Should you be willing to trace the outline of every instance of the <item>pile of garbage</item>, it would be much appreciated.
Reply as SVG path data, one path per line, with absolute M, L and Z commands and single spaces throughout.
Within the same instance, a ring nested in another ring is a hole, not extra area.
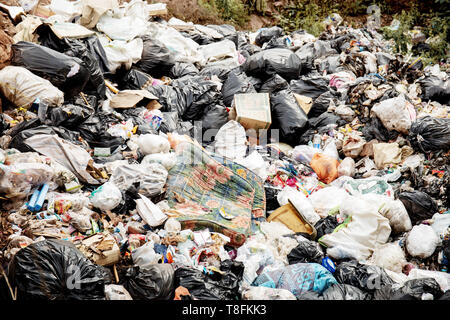
M 0 5 L 15 25 L 14 37 L 0 30 L 0 214 L 0 299 L 202 300 L 207 299 L 234 300 L 311 300 L 450 299 L 450 213 L 449 209 L 450 163 L 449 73 L 440 70 L 446 66 L 424 66 L 421 59 L 391 54 L 389 43 L 373 28 L 355 29 L 343 26 L 339 15 L 326 19 L 327 29 L 318 39 L 302 30 L 287 34 L 277 26 L 252 32 L 237 31 L 230 25 L 199 25 L 172 18 L 165 22 L 166 5 L 137 0 L 121 5 L 116 1 L 79 1 L 53 0 L 46 6 L 37 1 L 22 1 L 16 6 Z

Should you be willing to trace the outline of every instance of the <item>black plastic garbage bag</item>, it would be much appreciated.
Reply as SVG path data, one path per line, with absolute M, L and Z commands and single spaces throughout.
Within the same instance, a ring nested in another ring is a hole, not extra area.
M 104 268 L 94 264 L 83 255 L 71 242 L 59 240 L 50 240 L 46 240 L 34 243 L 22 249 L 15 255 L 8 268 L 8 275 L 12 287 L 17 287 L 17 300 L 95 300 L 104 299 L 104 287 L 107 282 Z
M 65 98 L 77 95 L 83 90 L 90 77 L 90 72 L 86 67 L 82 60 L 77 58 L 68 56 L 46 47 L 29 42 L 20 41 L 12 46 L 13 52 L 12 64 L 24 67 L 35 74 L 49 81 L 65 93 Z
M 329 91 L 328 85 L 328 81 L 324 77 L 320 77 L 310 78 L 303 77 L 297 80 L 293 80 L 290 82 L 290 86 L 293 92 L 302 95 L 312 98 L 313 100 L 318 98 L 322 94 Z
M 420 221 L 430 219 L 438 210 L 437 204 L 429 195 L 425 193 L 420 191 L 415 190 L 411 192 L 404 192 L 400 193 L 398 197 L 402 202 L 406 209 L 413 225 Z
M 264 43 L 269 41 L 273 38 L 275 37 L 276 38 L 280 37 L 283 33 L 283 29 L 279 27 L 275 26 L 268 28 L 262 28 L 257 35 L 255 39 L 255 43 L 259 46 L 263 46 Z
M 124 138 L 111 136 L 107 131 L 111 125 L 120 122 L 120 121 L 110 114 L 102 112 L 98 112 L 89 117 L 88 119 L 78 126 L 78 130 L 83 138 L 85 139 L 92 148 L 99 147 L 109 147 L 114 148 L 119 146 L 125 144 Z
M 450 80 L 444 81 L 433 75 L 427 77 L 418 81 L 421 86 L 422 90 L 422 94 L 421 98 L 426 101 L 430 100 L 439 102 L 444 104 L 450 102 Z
M 278 75 L 274 75 L 274 76 L 270 78 L 262 84 L 259 90 L 260 93 L 266 92 L 269 93 L 289 88 L 289 85 L 287 81 L 280 76 Z
M 273 187 L 270 185 L 265 185 L 264 187 L 265 191 L 266 203 L 266 212 L 270 211 L 275 210 L 280 207 L 277 197 L 278 193 L 282 190 Z
M 58 108 L 48 108 L 47 116 L 52 126 L 58 127 L 62 126 L 71 130 L 77 130 L 79 125 L 90 117 L 96 110 L 84 108 L 81 106 L 73 104 L 68 104 Z
M 300 58 L 288 49 L 269 49 L 257 53 L 249 57 L 242 66 L 247 75 L 255 76 L 262 79 L 266 79 L 278 73 L 282 77 L 287 80 L 297 79 L 301 72 L 301 63 Z
M 448 290 L 438 299 L 441 300 L 450 300 L 450 290 Z
M 333 284 L 327 289 L 323 292 L 323 296 L 324 300 L 370 300 L 370 295 L 364 292 L 360 289 L 351 285 L 345 284 Z
M 316 228 L 317 234 L 316 239 L 320 239 L 323 235 L 328 234 L 333 232 L 334 230 L 339 224 L 336 217 L 330 215 L 326 217 L 319 220 L 314 226 L 315 230 Z
M 421 300 L 423 294 L 433 294 L 434 300 L 438 300 L 443 295 L 443 291 L 441 289 L 439 285 L 434 278 L 420 278 L 406 281 L 400 288 L 394 285 L 388 285 L 381 288 L 375 291 L 374 296 L 374 300 Z
M 0 135 L 3 135 L 4 131 L 8 130 L 10 126 L 5 119 L 3 114 L 0 114 Z
M 343 262 L 337 265 L 334 276 L 339 283 L 351 285 L 371 294 L 376 290 L 386 285 L 394 284 L 394 282 L 381 267 L 373 265 L 364 265 L 355 260 L 352 260 L 347 262 Z
M 142 56 L 140 61 L 136 64 L 136 68 L 137 68 L 157 78 L 168 75 L 175 63 L 174 57 L 171 52 L 163 43 L 158 40 L 147 37 L 142 40 L 144 40 Z
M 144 268 L 134 267 L 127 269 L 125 276 L 120 282 L 135 300 L 168 300 L 173 298 L 175 275 L 173 266 L 169 264 L 154 264 Z
M 207 66 L 201 70 L 198 75 L 207 77 L 211 79 L 212 76 L 217 76 L 221 81 L 225 81 L 228 77 L 228 76 L 232 69 L 228 68 L 224 66 Z
M 239 43 L 238 36 L 238 34 L 234 26 L 226 24 L 222 24 L 224 25 L 207 25 L 207 27 L 213 29 L 219 33 L 224 36 L 224 38 L 234 42 L 237 48 Z
M 319 116 L 315 118 L 309 118 L 309 120 L 308 121 L 311 127 L 318 128 L 326 126 L 331 124 L 335 124 L 338 127 L 346 124 L 346 121 L 342 119 L 338 116 L 333 113 L 328 112 L 324 112 Z
M 374 139 L 385 142 L 396 139 L 399 134 L 400 133 L 394 130 L 389 131 L 389 130 L 385 128 L 381 121 L 378 117 L 372 117 L 369 121 L 363 128 L 362 132 L 364 137 L 367 141 Z
M 290 90 L 283 90 L 275 93 L 272 93 L 270 98 L 271 102 L 272 120 L 272 128 L 280 128 L 280 141 L 282 141 L 292 145 L 297 145 L 297 142 L 306 128 L 308 118 L 297 102 L 295 98 Z
M 218 104 L 214 105 L 211 105 L 204 110 L 204 114 L 201 120 L 201 124 L 203 132 L 210 129 L 220 129 L 224 124 L 228 122 L 228 113 L 225 107 Z M 206 135 L 203 139 L 207 139 Z
M 421 118 L 412 123 L 408 137 L 408 139 L 411 143 L 412 147 L 417 150 L 425 153 L 442 150 L 446 151 L 450 149 L 450 118 L 436 118 L 429 116 Z
M 322 251 L 319 248 L 317 243 L 313 241 L 305 240 L 307 241 L 301 241 L 298 246 L 291 250 L 287 257 L 289 264 L 304 263 L 318 263 L 320 264 L 324 256 Z
M 93 55 L 89 50 L 87 45 L 80 41 L 76 40 L 69 40 L 70 49 L 64 52 L 66 55 L 79 58 L 84 62 L 84 66 L 88 69 L 90 74 L 89 79 L 83 91 L 90 92 L 94 92 L 102 99 L 106 98 L 106 87 L 102 70 L 96 56 Z
M 289 49 L 285 37 L 279 37 L 277 38 L 275 37 L 273 38 L 267 42 L 264 48 L 265 49 L 280 48 L 284 48 Z
M 321 94 L 320 95 L 320 96 L 313 100 L 313 103 L 309 112 L 308 115 L 310 118 L 319 116 L 326 112 L 331 103 L 334 103 L 335 99 L 335 96 L 329 91 L 327 91 Z
M 163 119 L 160 126 L 160 130 L 164 133 L 172 132 L 176 130 L 177 128 L 177 124 L 179 121 L 179 117 L 177 112 L 173 112 L 162 112 L 163 116 Z
M 144 89 L 150 86 L 152 83 L 153 78 L 151 76 L 144 72 L 134 68 L 131 68 L 126 74 L 123 78 L 122 83 L 121 83 L 124 88 L 124 89 L 135 90 L 139 90 Z
M 171 78 L 176 79 L 181 78 L 187 76 L 194 76 L 199 73 L 199 71 L 193 64 L 189 63 L 180 62 L 176 62 L 172 68 L 170 72 Z
M 220 270 L 225 273 L 223 275 L 219 273 L 209 274 L 205 274 L 195 269 L 183 267 L 177 269 L 175 273 L 176 283 L 175 287 L 182 286 L 188 289 L 192 297 L 193 297 L 199 300 L 234 300 L 239 299 L 239 283 L 242 279 L 244 268 L 243 263 L 229 260 L 226 260 L 221 262 Z
M 226 106 L 231 107 L 235 94 L 242 93 L 256 93 L 255 89 L 249 78 L 243 73 L 237 73 L 233 71 L 229 73 L 227 80 L 224 83 L 221 90 L 222 90 L 223 100 Z

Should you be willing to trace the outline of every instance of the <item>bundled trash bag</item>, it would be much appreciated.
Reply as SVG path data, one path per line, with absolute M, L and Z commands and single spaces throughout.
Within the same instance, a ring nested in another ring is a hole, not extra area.
M 77 130 L 79 125 L 90 117 L 94 113 L 93 109 L 84 108 L 81 106 L 73 104 L 66 104 L 61 107 L 57 108 L 49 108 L 47 114 L 47 119 L 49 119 L 52 126 L 59 127 L 64 127 L 73 130 Z
M 131 68 L 126 74 L 123 78 L 123 80 L 121 84 L 124 86 L 124 89 L 135 90 L 139 90 L 144 89 L 152 85 L 153 79 L 151 76 L 144 72 L 134 68 Z
M 147 37 L 143 39 L 144 43 L 141 60 L 136 64 L 136 68 L 153 76 L 154 77 L 159 78 L 163 76 L 167 76 L 175 65 L 175 61 L 173 55 L 169 49 L 163 43 L 156 39 L 152 39 L 151 37 Z
M 215 65 L 211 66 L 207 66 L 201 70 L 197 75 L 202 76 L 210 78 L 213 76 L 217 76 L 221 81 L 225 81 L 232 70 L 231 68 L 228 68 L 222 65 Z
M 287 257 L 289 264 L 304 263 L 318 263 L 320 264 L 324 256 L 317 243 L 309 240 L 305 240 L 300 242 L 298 246 L 291 250 Z
M 149 265 L 144 268 L 137 267 L 133 267 L 126 270 L 125 276 L 121 278 L 120 284 L 124 286 L 134 300 L 168 300 L 173 298 L 173 294 L 175 281 L 175 274 L 173 266 L 170 264 L 152 264 L 154 265 Z
M 420 191 L 415 190 L 411 192 L 404 192 L 400 193 L 398 197 L 402 202 L 406 209 L 413 225 L 414 225 L 423 220 L 430 219 L 438 210 L 437 204 L 435 202 L 429 195 L 425 193 Z
M 35 74 L 50 81 L 54 85 L 65 93 L 66 97 L 76 96 L 83 90 L 90 77 L 90 72 L 81 59 L 71 57 L 40 45 L 29 42 L 20 41 L 12 46 L 13 50 L 13 55 L 12 64 L 24 67 Z
M 240 73 L 233 71 L 229 73 L 228 77 L 222 86 L 222 90 L 223 100 L 226 106 L 231 107 L 235 94 L 242 93 L 256 93 L 255 89 L 249 78 L 244 73 Z
M 304 292 L 313 291 L 320 294 L 333 284 L 337 284 L 337 281 L 329 271 L 319 264 L 315 263 L 298 263 L 296 264 L 292 264 L 285 267 L 269 271 L 265 271 L 256 278 L 252 284 L 252 286 L 260 286 L 272 288 L 286 289 L 293 293 L 298 299 Z
M 372 293 L 376 290 L 386 285 L 391 285 L 395 283 L 382 268 L 372 265 L 364 265 L 355 260 L 340 263 L 336 268 L 334 275 L 336 279 L 339 283 L 351 285 L 358 288 L 367 293 Z
M 187 76 L 193 76 L 198 75 L 199 71 L 192 63 L 176 62 L 173 66 L 170 72 L 171 77 L 175 79 L 181 78 Z
M 412 123 L 408 137 L 408 139 L 414 149 L 425 153 L 442 150 L 446 151 L 450 149 L 450 118 L 436 118 L 429 116 L 421 118 Z
M 297 79 L 299 77 L 301 70 L 301 62 L 297 55 L 295 55 L 290 49 L 270 49 L 259 52 L 249 57 L 246 62 L 242 66 L 243 70 L 248 74 L 262 79 L 266 79 L 278 73 L 282 77 L 287 80 Z
M 238 47 L 239 41 L 239 36 L 234 26 L 227 24 L 223 24 L 221 25 L 207 25 L 207 27 L 213 29 L 222 35 L 223 35 L 224 38 L 234 42 L 236 46 L 237 47 Z
M 289 85 L 287 81 L 277 74 L 276 74 L 261 85 L 259 92 L 266 92 L 270 93 L 281 90 L 286 89 L 288 89 Z
M 317 232 L 317 234 L 316 238 L 319 239 L 324 235 L 327 234 L 332 233 L 334 230 L 339 224 L 336 217 L 331 215 L 329 215 L 324 218 L 320 219 L 314 226 Z
M 263 46 L 263 44 L 269 41 L 273 38 L 277 38 L 281 36 L 283 33 L 283 29 L 277 26 L 272 27 L 259 29 L 260 30 L 255 39 L 255 44 L 261 47 Z
M 110 114 L 102 112 L 97 112 L 91 116 L 78 127 L 78 130 L 83 138 L 88 142 L 91 147 L 107 147 L 114 148 L 121 145 L 125 143 L 124 139 L 120 137 L 114 137 L 109 134 L 106 130 L 113 124 L 120 121 L 114 117 Z
M 378 117 L 370 118 L 369 122 L 363 127 L 362 132 L 364 137 L 367 142 L 374 139 L 381 141 L 386 142 L 390 140 L 394 140 L 399 136 L 399 132 L 393 130 L 389 131 L 389 130 L 385 128 L 381 121 Z
M 360 289 L 354 286 L 346 284 L 332 284 L 328 289 L 323 292 L 323 296 L 324 300 L 370 300 L 370 295 L 364 292 Z
M 220 129 L 224 124 L 228 122 L 228 113 L 225 107 L 217 104 L 208 107 L 204 110 L 204 114 L 201 120 L 201 124 L 203 132 L 210 129 Z M 205 140 L 208 137 L 204 137 Z
M 313 100 L 318 98 L 322 94 L 329 91 L 328 84 L 328 80 L 324 77 L 315 77 L 311 78 L 303 77 L 300 79 L 291 81 L 290 84 L 292 91 L 298 94 L 312 98 Z
M 421 98 L 426 101 L 430 100 L 435 101 L 442 103 L 448 103 L 450 100 L 450 84 L 449 79 L 445 81 L 434 75 L 431 75 L 425 78 L 418 81 L 420 85 L 422 90 L 422 94 Z
M 244 268 L 243 262 L 226 260 L 221 262 L 220 270 L 224 273 L 205 274 L 195 269 L 184 267 L 177 269 L 175 273 L 176 283 L 176 287 L 182 286 L 188 289 L 193 298 L 200 300 L 235 300 L 240 297 L 239 290 L 239 284 L 242 279 Z
M 387 285 L 382 287 L 378 289 L 374 292 L 374 300 L 422 300 L 422 298 L 426 298 L 426 294 L 431 294 L 434 300 L 438 300 L 442 297 L 444 293 L 435 279 L 431 278 L 421 278 L 419 279 L 414 279 L 406 281 L 400 288 L 396 285 Z
M 17 287 L 17 300 L 95 300 L 104 299 L 105 295 L 104 290 L 106 282 L 106 275 L 103 268 L 90 262 L 73 244 L 67 241 L 48 239 L 47 240 L 36 242 L 20 250 L 14 257 L 10 264 L 8 271 L 8 276 L 13 287 Z
M 272 120 L 272 128 L 280 128 L 280 140 L 289 144 L 297 145 L 297 141 L 306 128 L 308 118 L 302 109 L 301 109 L 291 91 L 287 90 L 284 90 L 272 93 L 270 98 L 271 102 Z

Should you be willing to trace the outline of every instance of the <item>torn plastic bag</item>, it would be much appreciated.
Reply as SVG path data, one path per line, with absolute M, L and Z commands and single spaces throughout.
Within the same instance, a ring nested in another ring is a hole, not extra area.
M 313 205 L 315 210 L 322 218 L 327 217 L 331 210 L 336 210 L 348 196 L 348 193 L 344 189 L 331 186 L 332 187 L 323 188 L 316 191 L 312 193 L 309 197 L 309 199 Z
M 13 54 L 12 63 L 18 66 L 22 66 L 39 76 L 50 81 L 54 85 L 65 93 L 68 97 L 75 96 L 83 90 L 90 77 L 90 72 L 86 67 L 82 60 L 63 54 L 49 48 L 32 43 L 20 41 L 12 46 L 13 50 Z
M 168 300 L 173 298 L 173 293 L 175 286 L 174 267 L 170 264 L 155 264 L 147 266 L 144 268 L 137 267 L 127 268 L 125 275 L 121 275 L 121 280 L 120 282 L 135 300 Z
M 427 153 L 429 152 L 441 150 L 445 151 L 450 149 L 450 118 L 436 118 L 429 116 L 427 116 L 416 120 L 412 125 L 408 137 L 408 139 L 415 150 Z
M 260 29 L 255 39 L 255 44 L 261 47 L 262 47 L 264 43 L 268 42 L 269 41 L 273 38 L 277 38 L 283 35 L 283 29 L 277 26 L 272 26 L 274 27 Z
M 137 38 L 131 41 L 127 42 L 119 40 L 110 41 L 105 37 L 100 37 L 101 44 L 105 52 L 108 62 L 108 68 L 111 73 L 115 74 L 118 69 L 123 67 L 127 70 L 130 69 L 133 63 L 137 63 L 141 58 L 143 50 L 143 41 L 141 38 Z
M 357 260 L 351 260 L 353 261 L 343 262 L 337 265 L 334 275 L 336 279 L 339 283 L 351 285 L 360 289 L 364 292 L 370 293 L 372 295 L 376 290 L 385 286 L 394 284 L 394 282 L 383 269 L 377 266 L 360 264 Z
M 194 76 L 198 74 L 199 70 L 191 63 L 176 62 L 170 71 L 170 74 L 173 79 L 176 79 L 181 78 L 187 76 Z
M 385 128 L 381 121 L 378 117 L 370 118 L 369 122 L 363 127 L 362 131 L 365 139 L 368 141 L 375 139 L 381 141 L 386 142 L 390 140 L 395 140 L 399 134 L 399 132 L 393 130 L 391 131 Z
M 422 90 L 422 94 L 421 98 L 426 101 L 430 100 L 435 101 L 442 103 L 448 103 L 450 100 L 450 81 L 448 80 L 445 81 L 434 75 L 430 75 L 416 82 L 420 84 Z
M 299 263 L 286 266 L 284 268 L 266 271 L 259 275 L 252 284 L 252 286 L 260 286 L 274 288 L 287 289 L 298 298 L 304 293 L 309 291 L 313 291 L 320 294 L 333 284 L 337 284 L 336 280 L 330 272 L 322 266 L 316 263 Z
M 137 69 L 147 73 L 157 78 L 168 75 L 175 64 L 175 61 L 173 55 L 169 49 L 161 42 L 155 39 L 148 37 L 144 37 L 142 56 L 139 62 L 135 65 Z
M 54 86 L 53 86 L 51 82 L 40 77 L 34 74 L 28 70 L 22 67 L 8 66 L 0 70 L 0 77 L 2 80 L 0 83 L 0 93 L 13 104 L 17 107 L 29 108 L 38 97 L 43 102 L 52 107 L 61 106 L 64 101 L 64 93 Z
M 312 98 L 313 100 L 318 98 L 322 94 L 330 90 L 328 88 L 329 81 L 324 77 L 317 77 L 311 78 L 303 77 L 297 80 L 293 80 L 290 82 L 290 86 L 293 92 L 302 95 Z
M 14 257 L 8 269 L 9 278 L 12 286 L 17 288 L 17 300 L 103 300 L 105 296 L 104 289 L 107 280 L 104 268 L 94 264 L 87 259 L 71 242 L 52 239 L 36 242 L 20 250 Z
M 300 241 L 299 245 L 293 249 L 291 251 L 287 256 L 288 261 L 290 265 L 298 263 L 318 263 L 320 264 L 324 256 L 322 251 L 319 246 L 316 242 L 305 239 Z
M 122 82 L 120 83 L 123 85 L 124 89 L 135 90 L 139 90 L 144 89 L 152 85 L 153 81 L 153 79 L 151 76 L 144 72 L 134 68 L 133 68 L 128 71 L 124 77 Z
M 238 73 L 233 71 L 229 73 L 229 74 L 221 89 L 225 105 L 231 108 L 234 97 L 235 94 L 240 93 L 256 93 L 255 89 L 249 78 L 243 73 Z
M 271 93 L 277 91 L 281 90 L 288 89 L 289 85 L 287 81 L 277 74 L 270 78 L 262 84 L 259 90 L 260 93 L 265 92 Z
M 406 281 L 399 289 L 397 285 L 387 285 L 382 287 L 375 291 L 374 296 L 374 300 L 422 300 L 423 294 L 430 294 L 433 296 L 434 300 L 438 300 L 443 294 L 443 292 L 438 284 L 435 279 L 431 278 L 423 278 L 421 279 L 414 279 Z
M 370 295 L 366 293 L 360 289 L 354 286 L 346 284 L 334 284 L 322 293 L 325 300 L 370 300 Z
M 166 182 L 168 174 L 167 170 L 159 163 L 150 163 L 148 164 L 133 164 L 123 165 L 115 169 L 112 174 L 109 181 L 116 185 L 121 191 L 125 191 L 132 185 L 137 183 L 137 187 L 138 193 L 148 197 L 153 197 L 163 193 L 163 188 Z
M 236 300 L 240 297 L 239 290 L 239 285 L 241 281 L 244 270 L 244 266 L 242 262 L 229 260 L 221 261 L 220 269 L 223 273 L 206 274 L 195 269 L 183 267 L 176 270 L 175 274 L 176 282 L 176 286 L 182 286 L 188 289 L 191 294 L 195 299 L 202 300 Z
M 311 118 L 320 116 L 322 114 L 327 111 L 330 105 L 331 104 L 335 102 L 335 97 L 332 92 L 328 91 L 321 94 L 320 95 L 320 96 L 315 99 L 313 99 L 313 103 L 309 112 L 308 115 Z
M 236 159 L 241 159 L 246 156 L 247 146 L 247 142 L 246 133 L 244 127 L 234 120 L 230 120 L 224 125 L 220 128 L 216 135 L 215 142 L 215 151 L 218 155 L 226 157 L 233 160 Z
M 50 108 L 47 113 L 47 118 L 49 119 L 52 126 L 59 127 L 61 126 L 73 130 L 77 130 L 79 125 L 88 119 L 95 111 L 92 109 L 85 108 L 81 106 L 73 104 L 67 104 L 57 108 Z
M 25 140 L 24 143 L 37 152 L 54 159 L 67 168 L 73 173 L 82 181 L 91 184 L 99 184 L 99 182 L 90 175 L 86 170 L 88 164 L 92 159 L 87 151 L 80 147 L 73 144 L 54 135 L 42 134 L 38 134 L 30 137 Z
M 293 145 L 298 145 L 297 141 L 306 128 L 308 118 L 297 102 L 294 96 L 290 90 L 284 90 L 272 93 L 270 97 L 271 102 L 272 120 L 272 128 L 281 128 L 280 141 Z
M 413 225 L 416 225 L 419 221 L 430 219 L 438 210 L 437 204 L 429 195 L 425 193 L 420 191 L 415 190 L 411 192 L 403 192 L 399 194 L 398 199 L 402 202 L 406 209 Z
M 221 81 L 225 81 L 228 78 L 229 74 L 232 70 L 231 68 L 228 68 L 224 66 L 207 66 L 201 70 L 198 74 L 199 76 L 203 76 L 211 79 L 213 76 L 217 76 Z
M 125 144 L 125 140 L 120 137 L 114 137 L 109 134 L 105 129 L 110 127 L 112 124 L 120 122 L 119 120 L 111 115 L 103 112 L 97 112 L 91 116 L 78 127 L 78 130 L 83 138 L 88 142 L 91 147 L 106 147 L 115 148 L 121 145 Z
M 376 115 L 381 121 L 387 130 L 394 130 L 408 135 L 411 125 L 412 121 L 415 120 L 415 111 L 413 106 L 405 99 L 404 94 L 400 96 L 395 98 L 384 100 L 374 105 L 371 110 L 371 114 Z
M 297 55 L 295 55 L 290 49 L 269 49 L 257 53 L 249 57 L 243 65 L 242 67 L 246 74 L 257 77 L 257 78 L 266 79 L 278 73 L 282 77 L 287 80 L 297 79 L 299 77 L 301 70 L 301 62 Z
M 327 234 L 332 233 L 339 224 L 337 220 L 336 216 L 335 216 L 330 215 L 324 218 L 323 218 L 317 222 L 314 226 L 315 230 L 316 228 L 317 234 L 316 239 L 320 239 L 323 235 Z
M 121 285 L 110 284 L 105 286 L 105 292 L 106 300 L 133 300 L 132 298 L 126 289 Z

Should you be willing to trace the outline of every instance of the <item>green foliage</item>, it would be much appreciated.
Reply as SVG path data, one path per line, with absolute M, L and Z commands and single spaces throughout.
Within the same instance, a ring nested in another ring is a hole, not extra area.
M 199 5 L 207 9 L 216 14 L 229 23 L 234 24 L 240 26 L 242 26 L 249 20 L 248 11 L 246 7 L 241 0 L 198 0 Z
M 267 8 L 267 0 L 246 0 L 245 3 L 246 7 L 247 6 L 249 13 L 251 13 L 264 14 Z
M 322 22 L 324 18 L 327 14 L 324 15 L 323 8 L 318 5 L 315 1 L 305 1 L 295 0 L 297 1 L 292 1 L 290 5 L 285 7 L 282 10 L 280 16 L 278 17 L 280 21 L 280 26 L 284 28 L 287 32 L 294 31 L 299 29 L 303 29 L 317 37 L 324 29 Z

